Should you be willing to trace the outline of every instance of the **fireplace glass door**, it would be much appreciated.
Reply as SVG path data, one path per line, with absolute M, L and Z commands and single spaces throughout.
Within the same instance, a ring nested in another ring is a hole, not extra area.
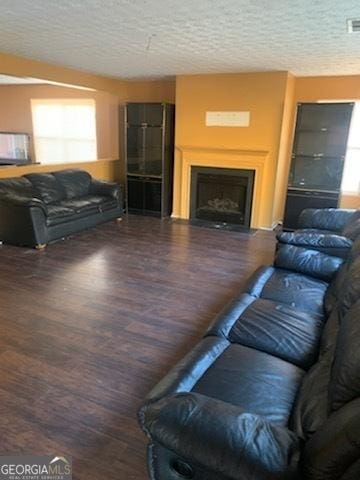
M 192 173 L 191 196 L 191 218 L 204 221 L 215 222 L 238 225 L 250 226 L 250 220 L 254 174 L 254 170 L 209 168 L 201 167 L 192 167 Z

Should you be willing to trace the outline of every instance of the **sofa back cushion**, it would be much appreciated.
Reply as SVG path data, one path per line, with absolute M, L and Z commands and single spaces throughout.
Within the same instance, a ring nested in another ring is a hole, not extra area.
M 360 396 L 360 300 L 358 300 L 345 316 L 341 322 L 336 345 L 334 360 L 332 367 L 329 389 L 329 405 L 331 411 L 337 410 L 350 401 Z
M 300 437 L 306 440 L 312 436 L 322 425 L 328 417 L 328 390 L 335 345 L 320 358 L 320 359 L 305 375 L 297 397 L 290 421 L 290 428 Z
M 341 258 L 337 257 L 317 251 L 292 245 L 280 244 L 274 260 L 274 265 L 275 267 L 289 270 L 311 276 L 329 283 L 345 261 Z
M 62 186 L 65 192 L 65 197 L 68 199 L 72 199 L 81 197 L 89 194 L 91 181 L 91 175 L 85 171 L 74 169 L 69 169 L 61 171 L 57 172 L 54 172 L 54 176 L 59 182 Z
M 56 179 L 53 174 L 49 173 L 33 173 L 24 176 L 32 183 L 35 194 L 46 204 L 49 204 L 59 202 L 64 198 L 65 194 L 61 184 Z
M 310 439 L 305 445 L 305 448 L 300 461 L 301 471 L 303 480 L 358 480 L 360 470 L 359 466 L 360 450 L 360 397 L 344 405 L 344 406 L 329 416 L 322 426 Z
M 341 232 L 354 213 L 355 210 L 330 208 L 326 209 L 310 209 L 304 209 L 301 213 L 298 220 L 298 228 L 311 228 L 336 232 Z
M 343 264 L 330 284 L 330 285 L 326 292 L 324 304 L 327 315 L 329 315 L 334 308 L 339 308 L 341 315 L 346 314 L 349 309 L 357 300 L 360 296 L 360 237 L 354 243 L 349 256 L 345 264 Z
M 350 218 L 342 230 L 342 235 L 352 240 L 355 240 L 359 235 L 360 237 L 360 210 L 357 210 Z
M 31 197 L 34 196 L 33 186 L 29 180 L 23 177 L 18 177 L 14 178 L 9 178 L 0 180 L 0 195 L 10 195 L 15 194 L 27 197 Z

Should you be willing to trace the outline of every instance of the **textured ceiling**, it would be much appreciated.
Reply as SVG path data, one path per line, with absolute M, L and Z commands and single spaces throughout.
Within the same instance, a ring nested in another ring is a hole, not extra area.
M 288 70 L 297 75 L 360 74 L 360 33 L 347 34 L 345 21 L 349 18 L 360 18 L 360 0 L 17 0 L 0 0 L 0 51 L 6 52 L 109 76 L 133 78 L 151 78 L 172 76 L 178 74 L 276 70 Z

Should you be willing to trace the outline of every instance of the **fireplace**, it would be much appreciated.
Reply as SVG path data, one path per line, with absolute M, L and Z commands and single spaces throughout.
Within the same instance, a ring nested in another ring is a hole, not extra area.
M 220 168 L 195 167 L 191 167 L 191 174 L 190 219 L 214 223 L 239 225 L 250 227 L 251 210 L 255 172 L 254 170 Z

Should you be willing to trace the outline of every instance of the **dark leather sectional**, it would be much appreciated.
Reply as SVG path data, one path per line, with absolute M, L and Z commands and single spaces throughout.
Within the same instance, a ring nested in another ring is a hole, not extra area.
M 52 241 L 122 216 L 123 211 L 121 187 L 115 183 L 95 180 L 85 171 L 73 169 L 69 169 L 51 173 L 35 173 L 16 178 L 11 178 L 0 180 L 0 240 L 10 244 L 28 246 L 43 246 Z
M 347 209 L 307 209 L 303 210 L 299 217 L 298 225 L 298 229 L 293 232 L 282 232 L 277 235 L 278 242 L 317 250 L 329 254 L 346 258 L 353 244 L 353 242 L 360 234 L 360 210 L 356 211 Z
M 346 259 L 317 250 L 284 243 L 279 245 L 273 265 L 259 268 L 249 280 L 246 286 L 218 315 L 202 340 L 149 394 L 139 412 L 140 425 L 149 438 L 148 457 L 149 476 L 153 480 L 179 480 L 183 479 L 206 480 L 360 480 L 360 239 L 353 240 Z M 328 218 L 327 225 L 335 226 L 340 221 L 335 210 Z M 351 217 L 340 211 L 339 216 Z

